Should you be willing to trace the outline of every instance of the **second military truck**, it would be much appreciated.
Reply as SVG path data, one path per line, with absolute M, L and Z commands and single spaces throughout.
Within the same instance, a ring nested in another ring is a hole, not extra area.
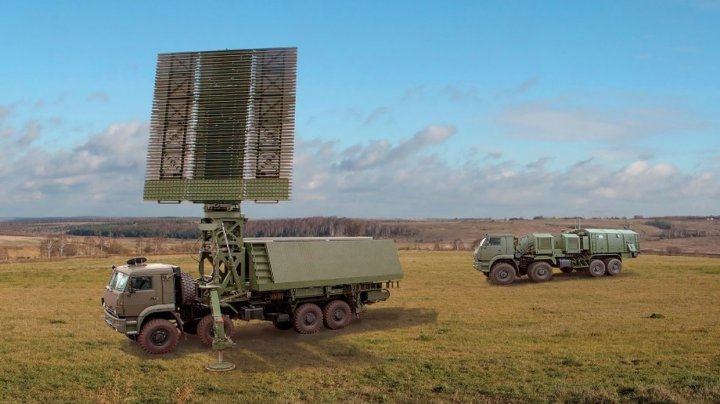
M 306 334 L 317 332 L 324 326 L 330 329 L 343 328 L 369 304 L 386 300 L 389 296 L 389 289 L 404 275 L 392 240 L 375 240 L 365 237 L 348 238 L 244 238 L 244 253 L 237 256 L 239 271 L 215 274 L 223 285 L 235 285 L 224 289 L 217 302 L 222 315 L 225 335 L 233 335 L 233 320 L 271 320 L 277 329 L 294 329 L 299 333 Z M 149 264 L 143 257 L 128 260 L 126 265 L 115 267 L 102 299 L 106 323 L 115 330 L 126 335 L 149 354 L 161 354 L 173 351 L 179 342 L 179 333 L 196 334 L 205 345 L 213 345 L 214 331 L 213 304 L 208 287 L 209 277 L 196 279 L 176 266 L 167 264 Z
M 563 272 L 582 271 L 593 277 L 599 277 L 605 275 L 615 275 L 621 272 L 624 258 L 635 258 L 639 253 L 639 234 L 630 230 L 602 229 L 576 229 L 555 236 L 547 233 L 534 233 L 518 238 L 508 234 L 488 234 L 474 251 L 474 268 L 486 275 L 492 284 L 505 285 L 513 283 L 518 277 L 526 275 L 533 281 L 540 282 L 551 280 L 554 268 L 558 268 Z

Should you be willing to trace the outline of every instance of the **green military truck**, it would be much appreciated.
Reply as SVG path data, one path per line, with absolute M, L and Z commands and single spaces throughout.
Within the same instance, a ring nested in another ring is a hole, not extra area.
M 365 237 L 347 238 L 244 238 L 242 252 L 234 257 L 239 260 L 237 272 L 228 267 L 196 279 L 175 265 L 147 263 L 144 258 L 131 259 L 124 265 L 115 267 L 101 302 L 104 309 L 105 323 L 134 341 L 148 354 L 161 354 L 173 351 L 177 346 L 180 334 L 197 334 L 204 345 L 213 346 L 215 322 L 223 326 L 227 337 L 233 333 L 233 320 L 271 320 L 276 328 L 284 330 L 293 328 L 300 334 L 316 333 L 324 326 L 330 329 L 341 329 L 370 304 L 386 300 L 390 295 L 388 288 L 396 285 L 403 275 L 393 240 L 375 240 Z M 220 283 L 219 299 L 214 302 L 210 291 L 213 283 Z M 213 304 L 218 304 L 223 319 L 213 317 Z
M 501 285 L 511 284 L 520 276 L 526 275 L 536 283 L 551 280 L 554 268 L 558 268 L 563 272 L 582 271 L 593 277 L 599 277 L 605 275 L 616 275 L 621 272 L 624 258 L 635 258 L 639 253 L 639 234 L 630 230 L 600 229 L 576 229 L 556 236 L 546 233 L 534 233 L 518 238 L 508 234 L 488 234 L 474 251 L 474 268 L 486 275 L 491 283 Z

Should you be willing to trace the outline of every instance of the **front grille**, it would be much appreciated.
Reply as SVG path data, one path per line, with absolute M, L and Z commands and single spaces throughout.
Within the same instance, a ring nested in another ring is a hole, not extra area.
M 113 317 L 118 317 L 114 309 L 114 307 L 108 306 L 106 304 L 105 309 L 105 313 Z

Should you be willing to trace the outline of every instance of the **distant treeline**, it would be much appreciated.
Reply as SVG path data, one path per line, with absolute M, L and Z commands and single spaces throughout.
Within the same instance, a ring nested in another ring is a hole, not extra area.
M 387 223 L 377 220 L 356 219 L 332 217 L 308 217 L 310 218 L 251 220 L 247 222 L 246 235 L 253 237 L 308 237 L 312 236 L 323 237 L 348 236 L 368 236 L 376 238 L 389 238 L 413 236 L 419 233 L 417 229 L 405 224 L 393 223 Z
M 119 237 L 144 238 L 153 238 L 160 237 L 165 238 L 188 239 L 197 239 L 200 233 L 197 228 L 197 224 L 189 221 L 173 220 L 144 220 L 142 221 L 112 223 L 90 223 L 70 226 L 66 233 L 67 235 L 84 236 Z
M 384 223 L 378 220 L 371 220 L 329 217 L 309 217 L 311 218 L 248 220 L 245 233 L 246 237 L 303 237 L 368 236 L 376 238 L 383 238 L 406 237 L 418 234 L 418 230 L 405 224 L 391 223 Z M 70 226 L 65 234 L 81 236 L 123 237 L 152 238 L 159 237 L 181 239 L 195 239 L 201 236 L 197 227 L 198 222 L 185 219 L 149 219 L 124 222 L 98 223 L 88 223 Z

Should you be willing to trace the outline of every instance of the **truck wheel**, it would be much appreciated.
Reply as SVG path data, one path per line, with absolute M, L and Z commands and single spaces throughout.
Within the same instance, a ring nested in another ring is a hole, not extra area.
M 319 331 L 323 323 L 323 312 L 316 304 L 310 303 L 304 303 L 295 310 L 292 321 L 293 323 L 293 327 L 298 333 L 305 334 L 310 334 Z
M 622 263 L 619 259 L 615 258 L 612 258 L 605 261 L 605 274 L 611 276 L 612 276 L 616 275 L 620 273 L 622 269 Z
M 514 267 L 512 265 L 505 263 L 501 263 L 493 266 L 488 278 L 491 283 L 499 285 L 508 285 L 514 282 L 516 275 Z
M 553 272 L 552 267 L 548 263 L 544 262 L 535 262 L 530 265 L 528 271 L 528 275 L 533 281 L 538 282 L 542 282 L 550 280 L 552 278 Z
M 214 320 L 212 315 L 208 314 L 199 321 L 197 327 L 197 334 L 202 344 L 211 347 L 215 336 L 213 326 Z M 229 337 L 234 333 L 234 325 L 229 316 L 223 314 L 223 319 L 225 335 Z
M 192 277 L 189 273 L 182 272 L 180 275 L 181 285 L 181 305 L 188 305 L 192 304 L 195 300 L 197 295 L 197 285 Z
M 588 275 L 592 276 L 593 277 L 600 277 L 604 275 L 605 271 L 605 265 L 603 261 L 598 259 L 594 259 L 592 260 L 591 260 L 590 264 L 587 270 Z
M 149 354 L 162 354 L 172 352 L 176 347 L 179 341 L 178 334 L 178 330 L 174 324 L 167 320 L 163 319 L 156 319 L 148 321 L 143 327 L 138 337 L 137 341 L 142 350 Z
M 348 303 L 342 300 L 335 300 L 327 304 L 323 312 L 324 316 L 324 324 L 329 329 L 340 329 L 346 327 L 351 322 L 352 316 L 352 311 Z

